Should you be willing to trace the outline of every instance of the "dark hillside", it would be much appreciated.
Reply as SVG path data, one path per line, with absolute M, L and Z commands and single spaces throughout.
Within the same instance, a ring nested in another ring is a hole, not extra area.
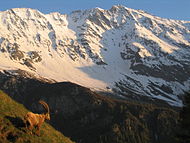
M 178 119 L 179 116 L 177 112 L 170 107 L 166 108 L 160 107 L 153 104 L 141 104 L 115 99 L 97 94 L 86 88 L 69 82 L 59 83 L 49 83 L 25 77 L 12 75 L 6 76 L 1 74 L 1 88 L 5 91 L 9 93 L 11 97 L 22 103 L 29 109 L 35 112 L 38 111 L 37 101 L 41 99 L 45 100 L 50 106 L 52 121 L 49 123 L 54 127 L 73 140 L 79 143 L 127 143 L 125 142 L 134 143 L 174 143 L 175 141 L 174 137 Z

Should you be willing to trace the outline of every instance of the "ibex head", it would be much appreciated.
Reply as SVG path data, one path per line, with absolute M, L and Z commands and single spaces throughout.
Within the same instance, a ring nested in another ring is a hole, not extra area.
M 45 109 L 46 109 L 47 113 L 45 113 L 45 118 L 46 120 L 50 120 L 50 113 L 48 104 L 44 101 L 40 100 L 39 103 L 42 104 Z

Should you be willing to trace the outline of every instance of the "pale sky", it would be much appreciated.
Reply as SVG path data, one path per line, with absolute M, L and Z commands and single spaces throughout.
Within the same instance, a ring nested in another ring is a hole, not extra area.
M 168 18 L 182 20 L 186 20 L 190 21 L 190 0 L 0 0 L 0 11 L 3 11 L 12 8 L 18 8 L 22 7 L 27 8 L 32 8 L 37 9 L 44 13 L 57 12 L 59 12 L 63 14 L 67 14 L 75 10 L 79 10 L 88 9 L 96 7 L 99 7 L 105 9 L 109 9 L 114 5 L 123 5 L 129 8 L 138 9 L 144 10 L 145 11 L 153 15 L 159 16 L 164 18 Z

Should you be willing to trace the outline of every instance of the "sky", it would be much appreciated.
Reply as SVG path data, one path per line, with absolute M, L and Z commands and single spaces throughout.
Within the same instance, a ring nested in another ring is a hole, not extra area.
M 114 5 L 123 5 L 129 8 L 138 9 L 144 10 L 145 11 L 153 15 L 159 16 L 160 17 L 173 19 L 182 20 L 186 20 L 190 21 L 190 0 L 0 0 L 0 11 L 2 11 L 13 8 L 30 8 L 37 9 L 42 12 L 45 13 L 58 12 L 64 14 L 68 14 L 73 11 L 76 10 L 90 9 L 92 8 L 99 7 L 105 9 L 109 9 Z

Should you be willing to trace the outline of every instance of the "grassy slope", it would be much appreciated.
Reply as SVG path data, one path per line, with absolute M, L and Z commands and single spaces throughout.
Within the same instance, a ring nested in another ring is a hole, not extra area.
M 2 142 L 5 143 L 11 142 L 22 143 L 22 142 L 33 143 L 73 143 L 70 139 L 64 136 L 59 132 L 54 129 L 49 125 L 47 123 L 43 124 L 41 129 L 41 133 L 40 137 L 39 137 L 35 135 L 31 135 L 27 134 L 25 129 L 24 127 L 23 120 L 22 120 L 24 115 L 28 112 L 24 107 L 23 105 L 19 104 L 14 101 L 7 95 L 1 91 L 0 92 L 0 143 Z

